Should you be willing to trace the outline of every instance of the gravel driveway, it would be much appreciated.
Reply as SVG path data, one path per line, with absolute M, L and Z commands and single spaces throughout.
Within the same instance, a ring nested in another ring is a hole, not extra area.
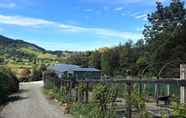
M 43 82 L 39 82 L 21 83 L 20 86 L 20 92 L 11 96 L 10 101 L 3 109 L 0 115 L 0 117 L 5 118 L 69 118 L 72 116 L 64 115 L 63 110 L 63 108 L 61 107 L 56 103 L 52 101 L 48 101 L 44 95 L 43 96 L 42 90 Z

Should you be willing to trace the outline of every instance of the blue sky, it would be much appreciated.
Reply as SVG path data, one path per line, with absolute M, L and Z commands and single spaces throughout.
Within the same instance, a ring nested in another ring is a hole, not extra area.
M 103 47 L 111 47 L 121 43 L 119 42 L 123 43 L 130 39 L 135 41 L 142 37 L 142 32 L 144 24 L 147 23 L 146 15 L 155 9 L 155 0 L 89 0 L 0 0 L 0 34 L 18 39 L 22 39 L 26 41 L 31 42 L 43 47 L 48 50 L 64 50 L 79 51 L 92 50 Z M 165 4 L 168 4 L 168 1 L 164 0 L 160 0 Z

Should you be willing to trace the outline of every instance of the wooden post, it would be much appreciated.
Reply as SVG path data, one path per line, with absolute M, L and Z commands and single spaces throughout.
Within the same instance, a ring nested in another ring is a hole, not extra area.
M 69 84 L 69 95 L 71 101 L 72 98 L 72 81 L 70 79 Z
M 127 112 L 128 110 L 128 118 L 132 118 L 132 107 L 130 99 L 131 95 L 132 84 L 129 82 L 127 85 L 128 96 L 129 98 Z
M 78 84 L 79 86 L 78 81 L 75 85 L 75 92 L 76 96 L 75 100 L 77 103 L 79 99 L 78 90 Z
M 146 84 L 143 84 L 143 92 L 145 95 L 146 91 Z
M 181 104 L 185 104 L 186 102 L 186 87 L 182 87 L 184 86 L 180 87 L 180 100 Z M 180 78 L 181 80 L 185 80 L 186 78 L 186 64 L 181 64 L 180 67 Z
M 154 98 L 156 98 L 157 94 L 157 84 L 154 84 Z
M 62 87 L 63 88 L 62 84 L 63 82 L 60 78 L 60 91 L 63 92 L 62 89 L 63 91 Z
M 89 85 L 88 81 L 87 83 L 86 81 L 86 103 L 88 103 L 89 95 L 88 91 Z
M 167 96 L 171 95 L 170 94 L 170 85 L 168 84 L 166 85 L 167 91 Z
M 159 84 L 155 84 L 155 89 L 156 91 L 155 96 L 157 105 L 159 105 L 159 100 L 158 99 L 160 95 L 160 84 L 158 83 Z M 159 80 L 159 76 L 158 75 L 157 80 Z
M 44 88 L 46 88 L 46 83 L 45 72 L 42 72 L 42 79 L 44 84 Z
M 142 88 L 143 86 L 142 82 L 140 82 L 139 89 L 140 96 L 142 96 L 143 92 Z M 142 80 L 142 76 L 140 76 L 140 80 Z

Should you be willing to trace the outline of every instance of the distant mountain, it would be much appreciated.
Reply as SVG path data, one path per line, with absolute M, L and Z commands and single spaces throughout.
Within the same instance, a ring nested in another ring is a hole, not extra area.
M 5 57 L 5 59 L 13 58 L 18 59 L 31 59 L 35 58 L 40 57 L 45 54 L 45 57 L 48 52 L 43 48 L 31 43 L 26 42 L 22 40 L 18 40 L 10 38 L 0 35 L 0 57 Z
M 34 50 L 41 51 L 45 51 L 45 49 L 38 46 L 34 44 L 26 42 L 22 40 L 17 40 L 13 39 L 0 35 L 0 48 L 7 48 L 7 46 L 10 47 L 11 45 L 11 48 L 23 48 L 23 47 L 27 48 L 28 47 L 33 49 Z

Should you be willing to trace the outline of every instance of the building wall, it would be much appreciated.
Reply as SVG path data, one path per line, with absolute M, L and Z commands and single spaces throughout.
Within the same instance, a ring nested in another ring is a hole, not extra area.
M 74 75 L 75 79 L 101 79 L 101 72 L 86 72 L 82 71 L 84 72 L 79 71 L 75 71 L 77 72 L 74 72 Z

